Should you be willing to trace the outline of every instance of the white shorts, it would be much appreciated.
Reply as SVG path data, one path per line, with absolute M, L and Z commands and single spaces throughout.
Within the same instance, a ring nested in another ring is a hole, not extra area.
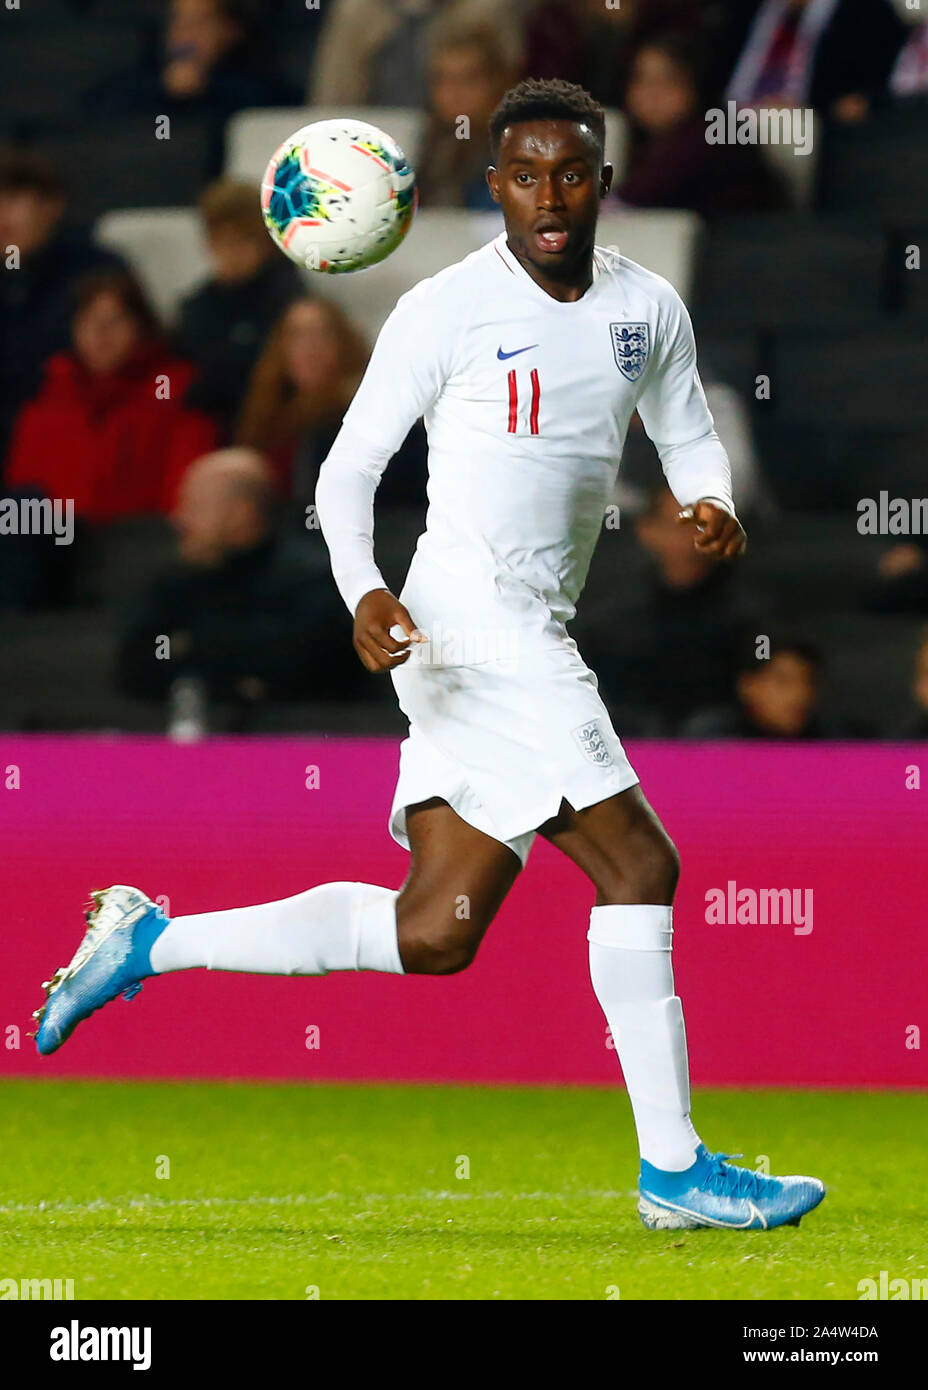
M 577 811 L 618 793 L 639 782 L 598 692 L 597 679 L 583 661 L 572 638 L 559 645 L 534 648 L 515 659 L 456 666 L 431 665 L 413 658 L 391 672 L 400 705 L 410 723 L 409 736 L 401 743 L 399 776 L 388 823 L 390 835 L 408 850 L 405 808 L 432 797 L 442 797 L 467 822 L 510 847 L 525 866 L 538 827 L 558 812 L 563 799 Z

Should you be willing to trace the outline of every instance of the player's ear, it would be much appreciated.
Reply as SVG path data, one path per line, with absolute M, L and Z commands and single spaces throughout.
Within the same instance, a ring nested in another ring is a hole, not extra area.
M 497 169 L 492 165 L 488 167 L 486 174 L 486 180 L 491 196 L 496 203 L 500 203 L 499 184 L 499 175 Z
M 601 171 L 600 196 L 605 197 L 608 193 L 611 187 L 614 175 L 614 170 L 611 164 L 605 163 Z

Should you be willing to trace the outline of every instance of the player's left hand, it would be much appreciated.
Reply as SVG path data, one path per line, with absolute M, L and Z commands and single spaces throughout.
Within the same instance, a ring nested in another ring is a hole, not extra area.
M 710 501 L 701 500 L 684 508 L 678 514 L 677 519 L 680 524 L 691 525 L 697 528 L 693 546 L 702 554 L 720 560 L 731 560 L 744 554 L 747 543 L 746 533 L 737 518 Z

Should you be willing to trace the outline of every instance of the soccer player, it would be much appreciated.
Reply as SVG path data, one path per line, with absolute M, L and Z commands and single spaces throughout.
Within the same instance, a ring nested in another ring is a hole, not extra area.
M 745 1229 L 795 1224 L 825 1196 L 821 1181 L 806 1177 L 771 1178 L 730 1164 L 703 1145 L 692 1121 L 684 1023 L 671 965 L 672 907 L 679 854 L 643 794 L 589 671 L 566 629 L 589 568 L 632 412 L 639 410 L 698 551 L 721 562 L 735 560 L 747 543 L 732 503 L 729 467 L 697 375 L 691 321 L 669 283 L 594 241 L 598 210 L 613 174 L 604 161 L 604 112 L 583 90 L 565 82 L 527 81 L 508 91 L 491 119 L 489 189 L 504 213 L 505 233 L 401 297 L 379 335 L 370 363 L 320 475 L 316 501 L 337 584 L 354 620 L 354 646 L 370 672 L 389 672 L 409 724 L 388 828 L 411 853 L 410 873 L 399 890 L 358 882 L 327 882 L 281 902 L 170 919 L 140 891 L 119 885 L 96 895 L 89 929 L 71 965 L 55 975 L 39 1017 L 38 1051 L 52 1053 L 90 1012 L 154 974 L 192 968 L 313 975 L 341 969 L 448 975 L 467 966 L 540 833 L 575 862 L 596 888 L 588 933 L 591 980 L 616 1042 L 641 1147 L 638 1213 L 652 1230 L 703 1226 Z M 425 416 L 430 448 L 429 511 L 402 593 L 390 593 L 373 559 L 373 497 L 386 465 L 418 417 Z

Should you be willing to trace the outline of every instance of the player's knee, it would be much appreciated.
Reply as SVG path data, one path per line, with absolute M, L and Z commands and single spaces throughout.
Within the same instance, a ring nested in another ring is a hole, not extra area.
M 661 890 L 662 898 L 672 898 L 679 880 L 681 865 L 680 855 L 674 843 L 666 833 L 662 831 L 659 837 L 655 838 L 646 853 L 645 868 L 657 888 Z
M 639 887 L 640 896 L 638 900 L 642 902 L 669 903 L 672 899 L 678 883 L 680 871 L 680 857 L 675 845 L 664 831 L 646 837 L 645 841 L 637 847 L 632 861 L 631 872 Z
M 667 904 L 672 902 L 679 878 L 681 863 L 678 849 L 662 827 L 649 827 L 646 833 L 636 836 L 625 845 L 597 886 L 601 897 L 607 901 Z
M 462 972 L 474 961 L 479 944 L 479 937 L 469 934 L 433 931 L 425 931 L 405 937 L 400 936 L 400 952 L 406 972 L 433 975 L 448 975 Z

